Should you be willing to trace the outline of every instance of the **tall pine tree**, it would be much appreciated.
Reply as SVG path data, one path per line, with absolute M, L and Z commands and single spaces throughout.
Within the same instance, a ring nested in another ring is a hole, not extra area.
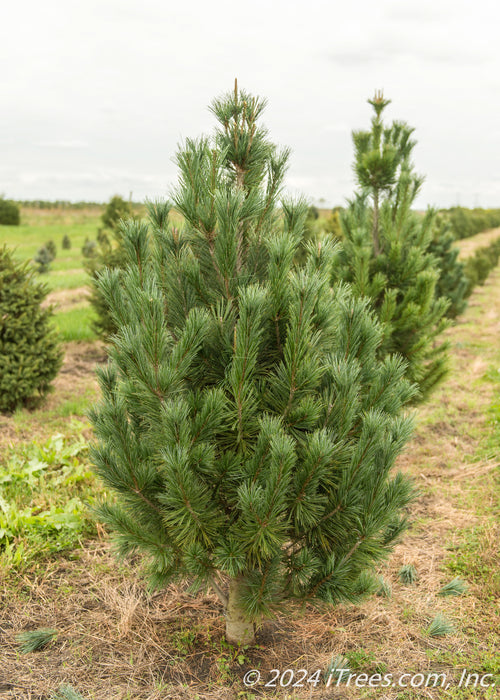
M 151 584 L 163 586 L 173 579 L 191 578 L 194 587 L 213 587 L 224 608 L 227 640 L 235 644 L 253 643 L 256 622 L 282 608 L 287 600 L 355 601 L 372 586 L 367 572 L 390 551 L 391 545 L 406 525 L 405 509 L 413 493 L 408 480 L 390 470 L 411 433 L 411 420 L 402 412 L 416 391 L 404 377 L 405 363 L 398 357 L 376 358 L 383 335 L 365 300 L 355 299 L 345 285 L 330 288 L 334 251 L 328 241 L 310 248 L 304 265 L 296 268 L 293 260 L 302 238 L 307 206 L 280 200 L 289 151 L 276 149 L 259 121 L 265 102 L 237 89 L 212 104 L 218 127 L 214 138 L 188 139 L 176 158 L 181 173 L 174 201 L 187 222 L 181 231 L 169 225 L 167 203 L 149 204 L 149 224 L 130 220 L 122 231 L 128 266 L 100 274 L 100 287 L 117 326 L 107 367 L 98 372 L 103 398 L 92 414 L 97 440 L 92 452 L 97 471 L 117 498 L 101 505 L 99 515 L 114 531 L 120 554 L 141 551 Z
M 411 138 L 414 130 L 405 123 L 396 121 L 389 126 L 384 125 L 381 114 L 389 103 L 380 92 L 369 102 L 374 111 L 370 131 L 353 131 L 354 155 L 354 169 L 358 190 L 341 216 L 343 235 L 333 279 L 351 282 L 355 295 L 368 298 L 383 325 L 384 337 L 378 355 L 400 353 L 408 362 L 407 377 L 419 387 L 419 400 L 423 400 L 447 372 L 447 344 L 439 337 L 446 326 L 445 314 L 449 303 L 447 298 L 435 295 L 439 274 L 438 262 L 430 252 L 435 214 L 431 209 L 423 215 L 411 210 L 423 181 L 414 171 L 411 156 L 416 142 Z

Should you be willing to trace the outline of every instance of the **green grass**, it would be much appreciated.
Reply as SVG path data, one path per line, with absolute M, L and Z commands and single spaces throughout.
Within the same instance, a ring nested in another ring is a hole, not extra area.
M 5 244 L 14 250 L 14 257 L 22 261 L 32 260 L 39 248 L 52 239 L 56 245 L 57 251 L 56 258 L 52 261 L 49 272 L 40 276 L 41 281 L 46 282 L 50 290 L 77 288 L 86 285 L 88 278 L 83 268 L 83 258 L 81 249 L 87 236 L 91 240 L 96 238 L 98 228 L 102 225 L 100 221 L 100 208 L 79 211 L 51 210 L 47 211 L 27 210 L 22 212 L 22 226 L 0 226 L 0 246 Z M 71 242 L 71 248 L 67 250 L 62 249 L 62 239 L 67 233 Z
M 83 304 L 76 305 L 68 311 L 63 311 L 54 315 L 53 321 L 64 342 L 73 341 L 91 341 L 96 339 L 96 335 L 92 328 L 92 323 L 96 317 L 95 313 L 91 307 L 87 304 Z

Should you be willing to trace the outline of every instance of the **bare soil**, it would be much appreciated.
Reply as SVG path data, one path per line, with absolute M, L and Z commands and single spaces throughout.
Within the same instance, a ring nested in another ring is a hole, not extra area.
M 90 291 L 88 287 L 84 286 L 74 289 L 61 289 L 50 292 L 42 304 L 43 307 L 52 306 L 56 312 L 66 311 L 77 305 L 82 305 L 88 302 Z
M 414 438 L 399 462 L 399 467 L 412 476 L 421 494 L 410 510 L 413 524 L 380 572 L 392 587 L 392 598 L 374 597 L 357 606 L 343 605 L 319 611 L 308 606 L 264 624 L 258 634 L 258 647 L 235 652 L 223 642 L 224 623 L 219 602 L 213 594 L 191 596 L 183 585 L 152 595 L 135 574 L 138 561 L 116 564 L 105 532 L 99 541 L 83 543 L 81 549 L 31 568 L 16 583 L 6 576 L 1 593 L 0 638 L 2 657 L 0 668 L 0 698 L 44 700 L 63 683 L 69 683 L 85 697 L 99 700 L 244 699 L 287 694 L 288 698 L 324 700 L 365 697 L 395 700 L 401 698 L 439 698 L 452 696 L 441 688 L 420 688 L 411 696 L 394 687 L 365 691 L 349 686 L 277 690 L 263 687 L 273 669 L 323 669 L 338 655 L 358 659 L 358 673 L 392 673 L 395 679 L 404 673 L 446 672 L 458 680 L 465 657 L 472 673 L 491 652 L 500 627 L 500 590 L 485 590 L 484 583 L 470 581 L 466 596 L 437 598 L 440 587 L 454 577 L 443 565 L 452 552 L 463 545 L 463 528 L 483 525 L 488 532 L 481 556 L 493 567 L 498 558 L 498 530 L 477 506 L 477 493 L 496 467 L 496 460 L 477 461 L 475 455 L 488 430 L 487 410 L 493 398 L 493 385 L 484 380 L 484 374 L 497 359 L 500 333 L 500 273 L 498 269 L 473 293 L 468 311 L 446 332 L 454 350 L 449 378 L 418 413 L 419 425 Z M 99 351 L 70 347 L 57 391 L 77 392 L 91 381 L 91 367 L 99 358 Z M 58 639 L 42 651 L 21 656 L 15 639 L 18 632 L 44 627 L 58 629 Z M 452 621 L 457 631 L 448 637 L 432 638 L 425 634 L 425 628 L 439 611 Z M 401 584 L 398 573 L 403 564 L 413 564 L 419 576 L 414 586 Z M 246 690 L 241 679 L 249 669 L 260 669 L 262 683 Z M 457 698 L 494 698 L 478 688 L 470 695 L 452 695 Z

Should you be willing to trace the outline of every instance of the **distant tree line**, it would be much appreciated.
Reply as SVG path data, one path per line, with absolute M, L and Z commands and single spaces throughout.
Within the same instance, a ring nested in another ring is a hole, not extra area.
M 82 201 L 74 202 L 66 200 L 17 200 L 16 205 L 27 208 L 48 209 L 60 209 L 77 210 L 92 207 L 104 207 L 106 203 L 93 201 Z M 144 206 L 142 202 L 130 202 L 131 207 L 142 207 Z

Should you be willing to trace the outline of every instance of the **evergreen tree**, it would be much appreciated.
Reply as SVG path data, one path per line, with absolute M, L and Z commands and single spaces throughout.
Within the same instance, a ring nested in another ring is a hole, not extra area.
M 455 318 L 465 310 L 467 303 L 468 280 L 466 276 L 464 264 L 458 260 L 459 249 L 454 246 L 455 238 L 451 230 L 450 224 L 442 217 L 438 217 L 428 250 L 436 259 L 439 270 L 439 275 L 436 286 L 435 293 L 436 297 L 443 297 L 449 300 L 449 305 L 445 315 L 449 318 Z
M 56 258 L 57 252 L 57 248 L 55 243 L 53 240 L 49 240 L 45 245 L 46 249 L 47 249 L 51 256 L 52 260 Z
M 48 291 L 46 286 L 33 280 L 33 273 L 27 265 L 15 262 L 5 246 L 0 251 L 0 411 L 12 411 L 35 398 L 44 396 L 49 390 L 51 382 L 59 370 L 62 362 L 62 353 L 56 332 L 50 322 L 52 315 L 51 310 L 40 306 Z
M 419 399 L 423 400 L 447 372 L 447 346 L 439 337 L 446 325 L 445 314 L 449 301 L 435 294 L 439 273 L 436 260 L 429 251 L 435 214 L 430 210 L 423 216 L 411 210 L 423 180 L 414 173 L 411 157 L 415 142 L 410 138 L 414 130 L 405 123 L 394 121 L 390 127 L 383 124 L 382 113 L 389 102 L 379 93 L 369 102 L 375 111 L 370 131 L 353 131 L 355 156 L 354 169 L 359 189 L 342 214 L 343 239 L 339 250 L 334 279 L 350 282 L 356 295 L 369 298 L 384 328 L 384 339 L 379 349 L 379 354 L 400 353 L 408 362 L 407 375 L 410 381 L 417 383 L 420 391 Z
M 398 357 L 376 358 L 383 334 L 366 301 L 354 298 L 345 284 L 330 288 L 335 249 L 327 240 L 311 247 L 302 268 L 292 262 L 302 239 L 307 206 L 280 199 L 289 151 L 276 149 L 259 121 L 265 102 L 236 89 L 212 104 L 218 127 L 213 139 L 188 140 L 176 158 L 181 173 L 174 199 L 187 224 L 180 230 L 168 224 L 168 203 L 149 204 L 149 223 L 129 220 L 122 231 L 127 266 L 104 271 L 97 280 L 118 330 L 111 343 L 109 365 L 98 373 L 103 398 L 91 415 L 97 439 L 91 454 L 98 473 L 118 497 L 99 506 L 100 518 L 114 530 L 120 554 L 141 551 L 151 583 L 162 587 L 173 579 L 192 579 L 194 588 L 212 586 L 222 602 L 226 619 L 226 638 L 232 643 L 253 643 L 255 624 L 290 601 L 354 601 L 380 584 L 366 573 L 387 554 L 405 525 L 405 509 L 413 494 L 408 480 L 390 469 L 411 434 L 411 420 L 402 412 L 416 391 L 404 377 L 405 363 Z
M 87 256 L 84 266 L 90 277 L 90 302 L 96 313 L 96 320 L 93 324 L 94 329 L 102 338 L 107 338 L 116 331 L 116 327 L 99 287 L 96 282 L 99 274 L 104 268 L 121 268 L 125 263 L 121 226 L 121 221 L 132 216 L 132 207 L 130 202 L 125 201 L 122 197 L 115 195 L 107 205 L 101 217 L 104 228 L 99 228 L 97 236 L 97 243 L 94 242 L 92 254 Z
M 38 251 L 35 257 L 34 256 L 34 261 L 37 265 L 36 269 L 39 273 L 44 274 L 49 272 L 50 268 L 50 264 L 53 260 L 53 256 L 46 246 L 42 246 Z
M 5 225 L 16 226 L 20 225 L 20 211 L 18 205 L 11 201 L 5 199 L 3 195 L 0 195 L 0 225 Z
M 71 249 L 71 241 L 68 235 L 69 234 L 65 234 L 62 240 L 62 247 L 64 250 L 68 250 Z

